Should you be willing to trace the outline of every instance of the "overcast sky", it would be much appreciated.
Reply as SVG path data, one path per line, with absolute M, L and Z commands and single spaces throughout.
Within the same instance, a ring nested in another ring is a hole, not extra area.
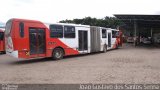
M 89 16 L 98 18 L 102 18 L 106 16 L 113 16 L 113 14 L 160 14 L 160 0 L 0 0 L 0 22 L 6 22 L 8 19 L 13 18 L 19 18 L 30 19 L 39 20 L 45 22 L 49 22 L 49 23 L 53 22 L 57 22 L 61 20 L 79 18 L 83 18 Z

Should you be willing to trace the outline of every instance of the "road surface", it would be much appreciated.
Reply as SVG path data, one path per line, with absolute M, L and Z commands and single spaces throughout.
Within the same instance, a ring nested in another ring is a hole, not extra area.
M 0 83 L 4 83 L 25 84 L 69 84 L 90 83 L 106 83 L 104 84 L 113 83 L 120 83 L 125 84 L 123 83 L 131 84 L 129 83 L 136 84 L 154 83 L 155 84 L 160 83 L 160 50 L 159 48 L 137 47 L 136 48 L 131 46 L 132 45 L 124 45 L 121 49 L 111 50 L 105 53 L 98 53 L 85 55 L 75 56 L 65 57 L 64 59 L 55 61 L 50 58 L 45 59 L 25 60 L 19 60 L 9 56 L 5 55 L 0 55 Z

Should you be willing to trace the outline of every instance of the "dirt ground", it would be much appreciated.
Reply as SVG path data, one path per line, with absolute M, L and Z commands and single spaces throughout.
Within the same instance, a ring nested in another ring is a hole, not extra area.
M 41 84 L 67 84 L 88 83 L 106 83 L 104 84 L 113 83 L 140 84 L 153 83 L 155 84 L 160 83 L 160 48 L 144 47 L 136 47 L 136 48 L 130 45 L 125 44 L 122 48 L 114 50 L 111 50 L 106 53 L 98 53 L 85 55 L 75 56 L 65 57 L 64 59 L 60 60 L 54 61 L 49 58 L 45 59 L 25 60 L 19 60 L 9 56 L 5 55 L 0 55 L 0 83 L 28 84 L 32 84 L 36 83 Z

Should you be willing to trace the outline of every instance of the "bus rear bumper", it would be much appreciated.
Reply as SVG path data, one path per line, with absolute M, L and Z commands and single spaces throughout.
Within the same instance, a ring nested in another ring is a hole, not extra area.
M 9 52 L 7 50 L 6 54 L 16 58 L 18 58 L 18 51 L 15 51 Z

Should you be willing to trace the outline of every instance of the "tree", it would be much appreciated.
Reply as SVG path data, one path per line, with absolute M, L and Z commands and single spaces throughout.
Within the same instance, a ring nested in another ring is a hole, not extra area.
M 81 24 L 86 25 L 97 26 L 111 28 L 118 28 L 116 27 L 120 26 L 124 24 L 116 18 L 114 17 L 109 17 L 107 16 L 101 19 L 94 18 L 90 17 L 86 17 L 82 19 L 79 19 L 67 20 L 68 19 L 60 21 L 60 23 L 70 23 Z

